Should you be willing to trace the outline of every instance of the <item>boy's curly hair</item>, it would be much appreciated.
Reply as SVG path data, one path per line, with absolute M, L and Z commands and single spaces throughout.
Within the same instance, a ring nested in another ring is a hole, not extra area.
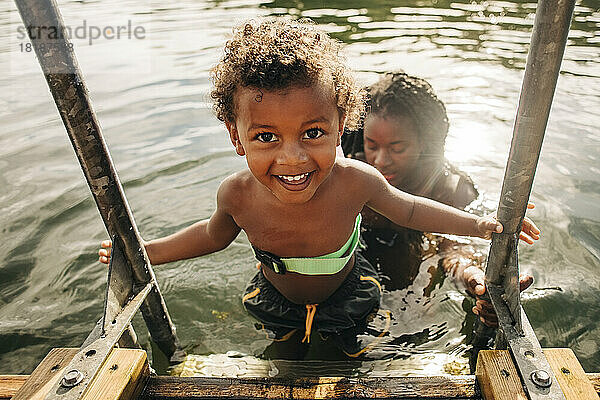
M 424 155 L 429 158 L 439 158 L 443 159 L 445 142 L 449 127 L 446 109 L 442 101 L 438 99 L 431 86 L 426 80 L 399 71 L 387 74 L 377 82 L 368 88 L 368 114 L 381 116 L 387 118 L 408 117 L 414 123 L 419 139 L 425 146 Z M 344 145 L 345 153 L 355 154 L 363 151 L 363 134 L 362 130 L 348 136 Z
M 269 91 L 284 89 L 294 85 L 309 86 L 322 79 L 332 82 L 338 109 L 346 118 L 346 126 L 353 130 L 364 111 L 364 90 L 356 83 L 351 71 L 340 54 L 341 44 L 318 29 L 312 22 L 305 20 L 296 21 L 283 17 L 251 20 L 235 28 L 231 39 L 227 41 L 221 61 L 212 69 L 211 74 L 214 85 L 211 95 L 214 101 L 214 108 L 218 119 L 227 122 L 234 122 L 236 108 L 234 94 L 238 87 L 253 87 Z

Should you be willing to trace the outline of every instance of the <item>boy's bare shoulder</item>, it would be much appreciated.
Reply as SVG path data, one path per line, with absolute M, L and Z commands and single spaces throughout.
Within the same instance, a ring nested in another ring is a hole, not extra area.
M 243 170 L 229 176 L 222 181 L 217 192 L 217 199 L 219 206 L 226 207 L 230 205 L 239 205 L 242 200 L 247 197 L 250 190 L 255 182 L 254 178 L 249 170 Z
M 336 163 L 337 173 L 341 176 L 350 179 L 359 185 L 370 184 L 368 183 L 375 184 L 380 183 L 383 177 L 374 167 L 365 162 L 353 159 L 345 158 L 337 158 Z
M 249 169 L 244 169 L 233 174 L 224 179 L 220 186 L 243 188 L 253 184 L 255 180 L 252 174 Z

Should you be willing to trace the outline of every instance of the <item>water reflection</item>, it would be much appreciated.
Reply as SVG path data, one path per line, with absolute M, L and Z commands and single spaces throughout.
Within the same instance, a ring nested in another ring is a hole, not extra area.
M 322 25 L 335 37 L 347 43 L 365 42 L 378 43 L 390 38 L 404 38 L 406 42 L 427 40 L 438 48 L 447 50 L 446 55 L 467 60 L 499 61 L 507 68 L 524 68 L 535 14 L 536 2 L 482 1 L 434 1 L 435 7 L 429 5 L 397 7 L 397 3 L 386 1 L 373 1 L 368 3 L 353 1 L 309 1 L 275 1 L 261 4 L 264 8 L 272 9 L 272 14 L 288 14 L 310 18 Z M 598 51 L 600 11 L 593 0 L 581 1 L 576 7 L 569 37 L 569 50 L 565 58 L 570 61 L 587 63 L 591 60 L 598 62 Z M 572 73 L 585 73 L 574 67 Z M 397 48 L 399 52 L 405 49 Z

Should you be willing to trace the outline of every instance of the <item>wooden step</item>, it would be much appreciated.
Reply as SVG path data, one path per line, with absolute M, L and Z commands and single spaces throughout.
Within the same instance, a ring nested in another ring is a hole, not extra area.
M 484 400 L 528 400 L 508 350 L 485 350 L 480 352 L 477 360 L 476 375 Z M 598 399 L 597 390 L 584 371 L 572 350 L 567 348 L 558 348 L 554 349 L 542 349 L 566 399 L 567 400 L 577 400 Z
M 287 378 L 214 378 L 192 377 L 188 378 L 159 376 L 148 377 L 143 391 L 140 385 L 143 378 L 126 390 L 116 388 L 128 387 L 123 382 L 132 382 L 128 372 L 121 376 L 109 375 L 112 365 L 120 365 L 133 360 L 133 365 L 140 365 L 139 358 L 128 356 L 121 360 L 109 359 L 103 368 L 104 378 L 96 379 L 102 391 L 95 391 L 97 397 L 84 397 L 91 398 L 116 399 L 115 393 L 122 398 L 136 398 L 137 392 L 141 391 L 137 399 L 220 399 L 239 398 L 318 399 L 340 399 L 344 398 L 365 399 L 483 399 L 474 375 L 414 377 L 347 378 L 341 377 Z M 41 389 L 47 385 L 38 383 L 23 375 L 0 376 L 0 400 L 9 399 L 21 389 L 29 387 L 30 393 L 41 395 Z M 569 349 L 550 349 L 550 353 L 555 352 L 558 356 L 550 359 L 564 360 L 557 364 L 562 374 L 566 373 L 563 368 L 569 371 L 567 378 L 579 379 L 583 376 L 592 383 L 595 399 L 600 391 L 600 373 L 587 373 L 567 365 L 564 361 L 570 358 Z M 46 369 L 58 366 L 48 378 L 55 379 L 63 375 L 58 372 L 67 360 L 69 354 L 74 355 L 78 349 L 53 349 L 48 355 L 53 355 L 52 362 L 41 363 L 31 376 L 41 373 L 37 370 L 44 364 Z M 130 370 L 124 366 L 117 369 L 123 372 Z M 121 351 L 140 351 L 138 350 L 114 349 Z M 549 354 L 547 348 L 544 353 Z
M 99 371 L 88 387 L 82 398 L 88 400 L 111 400 L 132 399 L 136 398 L 142 390 L 149 373 L 149 367 L 145 351 L 136 349 L 125 349 L 115 348 L 111 352 Z M 13 376 L 0 377 L 0 399 L 9 398 L 8 393 L 15 400 L 43 400 L 54 385 L 66 373 L 65 369 L 78 350 L 71 348 L 56 348 L 51 350 L 29 377 L 24 382 L 21 376 L 17 378 Z

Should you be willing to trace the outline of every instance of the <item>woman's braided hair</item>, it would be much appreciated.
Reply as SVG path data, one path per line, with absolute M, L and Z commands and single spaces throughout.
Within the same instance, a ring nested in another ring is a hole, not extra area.
M 438 99 L 429 83 L 424 79 L 412 76 L 402 72 L 387 73 L 383 78 L 368 88 L 368 114 L 388 118 L 409 117 L 413 122 L 420 140 L 425 146 L 423 155 L 429 158 L 436 158 L 443 159 L 445 142 L 449 126 L 446 109 L 442 101 Z M 363 131 L 362 126 L 359 131 L 347 133 L 343 144 L 345 154 L 353 155 L 364 151 Z
M 231 39 L 227 41 L 222 59 L 211 71 L 214 88 L 211 93 L 217 118 L 222 121 L 235 122 L 236 105 L 234 95 L 238 87 L 251 87 L 268 91 L 284 89 L 296 85 L 306 87 L 321 81 L 332 85 L 332 89 L 339 112 L 346 117 L 346 125 L 351 129 L 355 129 L 361 116 L 364 112 L 364 91 L 356 82 L 351 70 L 347 67 L 341 53 L 341 44 L 320 30 L 311 22 L 307 20 L 294 21 L 288 18 L 279 17 L 251 20 L 235 28 Z

